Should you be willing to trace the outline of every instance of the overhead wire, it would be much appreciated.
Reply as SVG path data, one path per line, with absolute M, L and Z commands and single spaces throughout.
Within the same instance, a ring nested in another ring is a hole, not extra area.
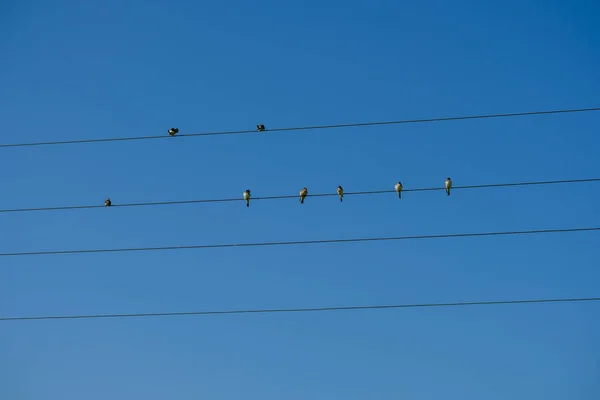
M 555 180 L 549 181 L 536 181 L 505 183 L 455 186 L 451 190 L 493 188 L 527 186 L 543 185 L 564 184 L 585 183 L 600 182 L 600 178 L 585 178 L 583 179 Z M 111 207 L 136 207 L 149 206 L 172 205 L 194 204 L 228 202 L 236 202 L 243 201 L 242 196 L 235 198 L 205 199 L 177 200 L 173 201 L 143 202 L 118 204 L 113 201 Z M 97 205 L 82 205 L 26 208 L 0 209 L 0 213 L 70 210 L 105 208 L 107 207 L 99 204 Z M 344 192 L 344 196 L 386 194 L 397 192 L 392 189 L 388 190 Z M 277 195 L 275 196 L 252 197 L 250 201 L 265 200 L 290 199 L 297 199 L 299 195 Z M 443 187 L 429 187 L 427 188 L 402 189 L 402 193 L 409 192 L 442 191 L 446 189 Z M 319 193 L 315 194 L 309 194 L 308 197 L 327 197 L 338 196 L 338 193 Z
M 420 119 L 385 121 L 376 121 L 370 122 L 307 126 L 266 129 L 265 132 L 277 132 L 328 129 L 357 127 L 409 124 L 450 121 L 469 120 L 526 116 L 536 116 L 557 114 L 576 113 L 600 111 L 600 107 L 594 107 L 592 108 L 564 109 L 493 114 L 475 115 L 447 117 L 439 117 Z M 8 143 L 0 144 L 0 148 L 42 146 L 75 144 L 109 142 L 141 140 L 162 139 L 177 137 L 194 137 L 256 133 L 256 129 L 250 130 L 222 131 L 211 132 L 180 134 L 179 133 L 175 136 L 163 135 L 156 135 L 129 137 L 121 137 L 89 139 L 81 139 L 57 141 L 36 142 L 22 143 Z
M 184 245 L 153 247 L 125 248 L 91 249 L 83 249 L 39 251 L 0 253 L 0 257 L 32 256 L 39 255 L 81 254 L 98 253 L 140 252 L 151 251 L 183 250 L 198 249 L 204 249 L 225 248 L 281 246 L 339 243 L 376 242 L 389 241 L 433 239 L 498 236 L 543 234 L 556 233 L 584 232 L 599 231 L 600 227 L 583 227 L 579 228 L 549 229 L 518 231 L 486 232 L 468 233 L 460 233 L 408 236 L 333 239 L 289 241 L 234 243 L 195 245 Z
M 586 297 L 584 298 L 558 298 L 536 299 L 528 299 L 493 301 L 482 301 L 439 303 L 396 304 L 388 305 L 336 306 L 330 307 L 300 308 L 255 309 L 212 311 L 168 312 L 140 313 L 117 314 L 57 315 L 35 316 L 5 317 L 0 317 L 0 322 L 17 321 L 62 320 L 124 318 L 158 317 L 217 315 L 261 314 L 274 313 L 296 313 L 317 312 L 340 311 L 381 310 L 419 308 L 435 308 L 477 306 L 505 305 L 555 303 L 595 302 L 600 301 L 600 297 Z

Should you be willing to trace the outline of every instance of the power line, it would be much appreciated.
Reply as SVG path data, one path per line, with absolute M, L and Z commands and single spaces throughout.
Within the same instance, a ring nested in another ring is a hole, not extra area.
M 110 314 L 66 315 L 59 316 L 55 315 L 23 317 L 0 317 L 0 321 L 50 320 L 85 319 L 116 318 L 162 317 L 173 316 L 223 315 L 242 314 L 290 313 L 309 312 L 344 311 L 373 310 L 391 309 L 412 308 L 432 308 L 453 307 L 476 306 L 503 305 L 528 304 L 550 303 L 587 302 L 593 302 L 600 301 L 600 297 L 591 297 L 587 298 L 563 298 L 541 299 L 510 300 L 500 301 L 484 301 L 441 303 L 430 303 L 383 305 L 345 306 L 334 307 L 271 309 L 257 309 L 210 311 L 174 312 L 152 313 Z
M 453 186 L 451 190 L 509 187 L 559 184 L 587 183 L 596 182 L 600 182 L 600 178 L 586 178 L 584 179 L 556 180 L 550 181 L 536 181 L 509 183 L 490 184 L 459 186 Z M 174 201 L 145 202 L 117 204 L 112 203 L 111 207 L 135 207 L 148 206 L 171 205 L 193 204 L 202 203 L 234 202 L 244 201 L 241 196 L 237 198 L 205 199 L 198 199 Z M 0 209 L 0 213 L 70 210 L 85 209 L 107 208 L 103 205 L 74 205 L 72 206 L 40 207 L 34 208 Z M 378 190 L 371 191 L 344 192 L 344 196 L 361 195 L 370 195 L 396 193 L 395 190 Z M 287 199 L 297 199 L 299 195 L 279 195 L 277 196 L 253 197 L 250 201 L 264 200 Z M 402 189 L 402 193 L 409 192 L 440 191 L 446 190 L 442 187 L 430 187 L 428 188 Z M 338 193 L 322 193 L 318 194 L 309 194 L 308 197 L 325 197 L 338 196 Z
M 501 118 L 524 116 L 544 115 L 600 111 L 600 107 L 592 108 L 566 109 L 496 114 L 478 115 L 447 117 L 439 117 L 423 119 L 404 120 L 338 124 L 332 125 L 323 125 L 266 129 L 272 132 L 311 130 L 340 128 L 408 124 L 450 121 L 482 119 Z M 57 145 L 91 143 L 140 140 L 161 139 L 169 138 L 171 136 L 165 135 L 112 138 L 86 139 L 59 141 L 38 142 L 5 144 L 0 144 L 0 148 Z M 250 130 L 224 131 L 184 134 L 178 134 L 174 137 L 192 137 L 243 134 L 248 133 L 257 133 L 255 129 Z
M 306 245 L 315 244 L 338 243 L 372 242 L 387 241 L 454 238 L 497 236 L 535 234 L 600 231 L 600 227 L 585 227 L 581 228 L 551 229 L 540 230 L 468 233 L 440 234 L 435 235 L 380 237 L 340 239 L 308 240 L 302 241 L 281 241 L 273 242 L 235 243 L 200 245 L 188 245 L 153 247 L 127 248 L 93 249 L 43 251 L 26 252 L 0 253 L 0 257 L 46 255 L 97 253 L 135 252 L 148 251 L 184 250 L 193 249 L 227 248 L 240 247 L 257 247 L 291 245 Z

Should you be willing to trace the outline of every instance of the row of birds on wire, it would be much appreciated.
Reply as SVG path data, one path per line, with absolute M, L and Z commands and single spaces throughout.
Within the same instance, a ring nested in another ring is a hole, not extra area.
M 179 131 L 179 129 L 177 128 L 170 128 L 168 131 L 169 136 L 176 136 Z M 265 131 L 265 126 L 262 124 L 257 124 L 256 127 L 257 127 L 257 131 Z
M 304 204 L 305 199 L 308 195 L 308 190 L 306 186 L 299 192 L 300 202 L 302 204 Z M 251 191 L 248 189 L 243 192 L 243 198 L 246 202 L 246 206 L 249 207 L 251 198 Z M 450 191 L 452 187 L 452 181 L 449 176 L 445 181 L 445 190 L 447 195 L 450 196 Z M 395 190 L 398 194 L 399 199 L 401 199 L 401 195 L 403 188 L 402 182 L 397 182 L 394 186 Z M 342 186 L 337 186 L 337 194 L 339 195 L 340 201 L 343 201 L 344 191 Z M 110 198 L 105 200 L 104 206 L 112 206 L 112 202 Z

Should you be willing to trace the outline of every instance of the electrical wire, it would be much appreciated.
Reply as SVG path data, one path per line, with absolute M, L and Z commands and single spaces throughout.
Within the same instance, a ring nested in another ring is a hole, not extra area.
M 600 297 L 590 297 L 586 298 L 562 298 L 540 299 L 509 300 L 499 301 L 484 301 L 441 303 L 404 304 L 384 305 L 343 306 L 335 307 L 301 308 L 259 309 L 212 311 L 174 312 L 150 313 L 110 314 L 68 315 L 56 315 L 21 317 L 0 317 L 0 321 L 53 320 L 93 319 L 120 318 L 158 317 L 177 316 L 221 315 L 283 313 L 342 311 L 376 310 L 389 309 L 426 308 L 502 305 L 556 303 L 593 302 L 600 301 Z
M 451 190 L 492 188 L 526 186 L 543 185 L 562 184 L 585 183 L 600 182 L 600 178 L 587 178 L 583 179 L 558 180 L 548 181 L 536 181 L 509 183 L 490 184 L 459 186 L 453 186 Z M 244 201 L 241 196 L 237 198 L 205 199 L 198 199 L 174 201 L 145 202 L 135 203 L 113 204 L 109 207 L 137 207 L 148 206 L 171 205 L 228 202 L 235 202 Z M 0 209 L 0 213 L 70 210 L 108 208 L 103 205 L 75 205 L 71 206 L 42 207 L 32 208 Z M 355 195 L 370 195 L 396 193 L 395 190 L 378 190 L 371 191 L 344 192 L 344 197 Z M 280 195 L 278 196 L 252 197 L 251 202 L 259 200 L 292 199 L 297 199 L 299 195 Z M 402 189 L 402 193 L 409 192 L 440 191 L 446 190 L 442 187 L 430 187 L 428 188 Z M 325 197 L 338 196 L 338 193 L 323 193 L 319 194 L 310 194 L 306 197 Z
M 553 233 L 584 232 L 595 231 L 599 231 L 600 227 L 584 227 L 582 228 L 550 229 L 538 230 L 473 233 L 462 233 L 410 236 L 382 237 L 339 239 L 310 240 L 298 241 L 287 241 L 267 242 L 214 244 L 202 245 L 188 245 L 153 247 L 127 248 L 93 249 L 65 250 L 0 253 L 0 257 L 47 255 L 72 254 L 103 253 L 134 252 L 151 251 L 181 250 L 196 249 L 226 248 L 241 247 L 258 247 L 292 245 L 306 245 L 315 244 L 338 243 L 372 242 L 389 241 L 431 239 L 478 237 L 516 235 Z
M 557 114 L 589 112 L 594 111 L 600 111 L 600 107 L 592 108 L 566 109 L 509 113 L 479 115 L 444 117 L 439 117 L 424 119 L 367 122 L 361 123 L 352 123 L 329 125 L 323 125 L 266 129 L 266 131 L 275 132 L 326 129 L 353 127 L 377 126 L 449 121 L 470 120 L 480 119 L 501 118 L 524 116 L 535 116 Z M 41 142 L 19 143 L 10 143 L 0 144 L 0 148 L 58 145 L 108 142 L 159 139 L 172 138 L 170 136 L 166 135 L 111 138 L 85 139 Z M 251 130 L 224 131 L 199 133 L 179 134 L 172 137 L 192 137 L 243 134 L 248 133 L 257 133 L 256 129 Z

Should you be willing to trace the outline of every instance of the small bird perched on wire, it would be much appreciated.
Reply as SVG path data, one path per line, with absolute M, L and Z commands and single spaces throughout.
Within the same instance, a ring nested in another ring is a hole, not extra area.
M 262 124 L 258 124 L 260 125 L 255 125 L 257 126 L 257 130 L 259 131 L 263 131 L 265 130 L 265 126 Z
M 394 187 L 396 191 L 397 192 L 400 199 L 401 199 L 401 193 L 403 189 L 403 186 L 401 182 L 397 182 Z
M 305 186 L 300 192 L 300 203 L 303 204 L 304 202 L 304 200 L 308 194 L 308 190 Z
M 342 186 L 341 185 L 337 187 L 337 194 L 338 194 L 340 198 L 340 202 L 342 202 L 343 196 L 344 194 Z
M 169 136 L 175 136 L 178 132 L 179 131 L 178 128 L 170 128 L 168 132 Z
M 243 197 L 246 203 L 247 207 L 249 207 L 250 197 L 251 199 L 251 193 L 249 189 L 248 189 L 243 193 Z
M 110 199 L 111 198 L 107 198 L 104 203 L 105 207 L 106 205 L 107 207 L 112 205 L 112 203 Z
M 448 177 L 445 182 L 445 187 L 447 195 L 450 196 L 450 190 L 452 187 L 452 181 L 450 177 Z

